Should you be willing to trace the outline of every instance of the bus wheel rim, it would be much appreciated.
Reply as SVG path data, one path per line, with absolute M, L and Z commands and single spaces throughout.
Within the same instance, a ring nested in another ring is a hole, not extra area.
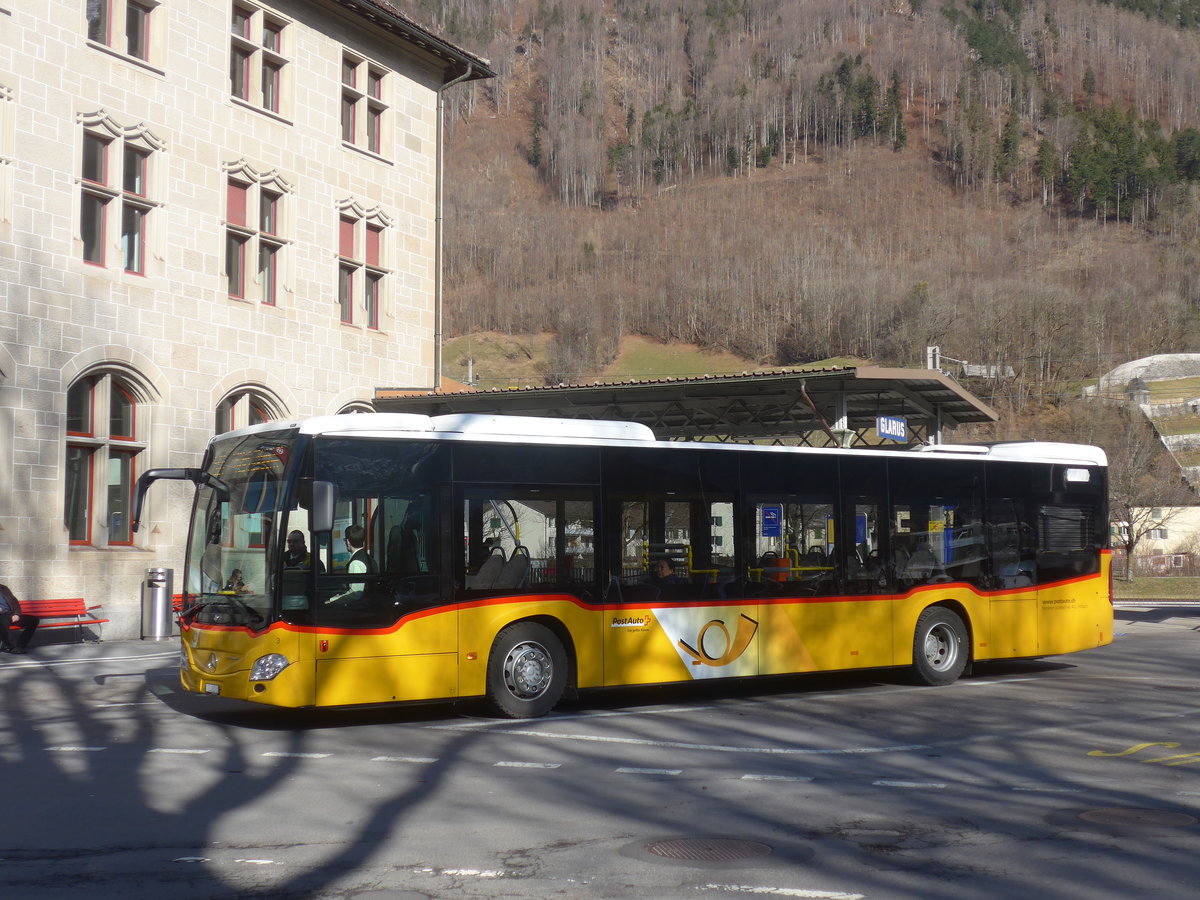
M 952 629 L 948 625 L 938 624 L 929 630 L 925 637 L 924 646 L 926 659 L 930 667 L 938 671 L 943 671 L 951 667 L 954 663 L 956 655 L 955 648 L 955 636 Z
M 553 673 L 553 661 L 547 650 L 539 644 L 532 642 L 523 642 L 512 649 L 506 657 L 504 664 L 504 680 L 507 688 L 513 696 L 523 699 L 533 699 L 544 693 L 550 684 Z

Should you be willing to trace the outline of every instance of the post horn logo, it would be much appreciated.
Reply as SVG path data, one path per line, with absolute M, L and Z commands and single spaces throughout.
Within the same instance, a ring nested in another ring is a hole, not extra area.
M 679 647 L 692 657 L 692 665 L 707 665 L 717 667 L 727 665 L 741 656 L 746 651 L 757 630 L 758 622 L 741 613 L 738 620 L 736 633 L 731 637 L 728 629 L 723 620 L 714 619 L 702 626 L 698 634 L 695 648 L 680 638 L 678 642 Z M 719 656 L 714 657 L 705 648 L 705 637 L 712 628 L 718 628 L 724 635 L 724 652 Z

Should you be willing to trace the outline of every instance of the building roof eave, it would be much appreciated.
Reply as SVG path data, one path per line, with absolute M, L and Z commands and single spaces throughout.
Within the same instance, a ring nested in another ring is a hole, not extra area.
M 496 77 L 497 73 L 492 68 L 489 60 L 472 53 L 429 31 L 416 23 L 386 0 L 333 0 L 338 4 L 358 15 L 380 26 L 439 62 L 443 70 L 443 83 L 464 80 L 470 81 Z
M 714 375 L 592 384 L 477 391 L 443 391 L 419 393 L 381 388 L 376 391 L 375 406 L 381 411 L 422 412 L 431 415 L 474 412 L 635 421 L 650 425 L 660 438 L 753 440 L 794 438 L 834 426 L 839 419 L 862 440 L 882 416 L 904 417 L 920 428 L 909 440 L 919 443 L 940 440 L 941 428 L 998 421 L 1000 415 L 939 371 L 861 366 L 838 369 L 794 369 L 727 376 Z

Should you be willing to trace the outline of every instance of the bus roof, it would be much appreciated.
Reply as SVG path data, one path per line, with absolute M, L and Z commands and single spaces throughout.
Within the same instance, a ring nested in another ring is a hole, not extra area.
M 620 442 L 656 443 L 656 438 L 651 428 L 641 423 L 619 421 L 480 414 L 453 414 L 438 416 L 402 413 L 363 413 L 315 417 L 304 420 L 266 423 L 237 430 L 241 434 L 290 427 L 303 434 L 334 434 L 364 436 L 422 435 L 508 441 L 525 439 L 552 444 Z M 785 448 L 817 453 L 886 453 L 890 455 L 924 455 L 962 458 L 968 456 L 991 459 L 1097 466 L 1107 466 L 1106 452 L 1095 446 L 1057 442 L 1026 441 L 985 444 L 949 444 L 929 445 L 912 450 L 886 448 L 840 450 L 836 448 Z M 782 448 L 742 444 L 690 442 L 659 442 L 666 446 L 736 449 L 777 450 Z
M 468 414 L 455 414 L 433 417 L 433 431 L 441 433 L 457 433 L 469 435 L 508 436 L 518 435 L 522 437 L 634 441 L 656 441 L 655 435 L 649 427 L 640 423 L 606 420 L 595 420 Z
M 1022 442 L 1002 442 L 990 444 L 946 444 L 921 447 L 915 452 L 951 455 L 975 454 L 997 459 L 1051 462 L 1069 464 L 1107 466 L 1107 458 L 1103 449 L 1094 446 L 1061 442 L 1026 441 Z

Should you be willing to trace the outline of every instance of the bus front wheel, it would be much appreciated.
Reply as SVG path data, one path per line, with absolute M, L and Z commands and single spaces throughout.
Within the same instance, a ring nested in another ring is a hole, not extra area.
M 945 685 L 954 682 L 963 673 L 968 661 L 968 640 L 966 628 L 961 618 L 951 610 L 940 607 L 932 607 L 923 611 L 917 621 L 913 645 L 913 676 L 918 683 L 930 685 Z
M 567 670 L 567 657 L 561 641 L 549 628 L 534 622 L 519 622 L 504 628 L 495 639 L 488 662 L 487 694 L 490 705 L 497 714 L 513 718 L 531 718 L 546 715 L 557 703 L 565 689 Z

